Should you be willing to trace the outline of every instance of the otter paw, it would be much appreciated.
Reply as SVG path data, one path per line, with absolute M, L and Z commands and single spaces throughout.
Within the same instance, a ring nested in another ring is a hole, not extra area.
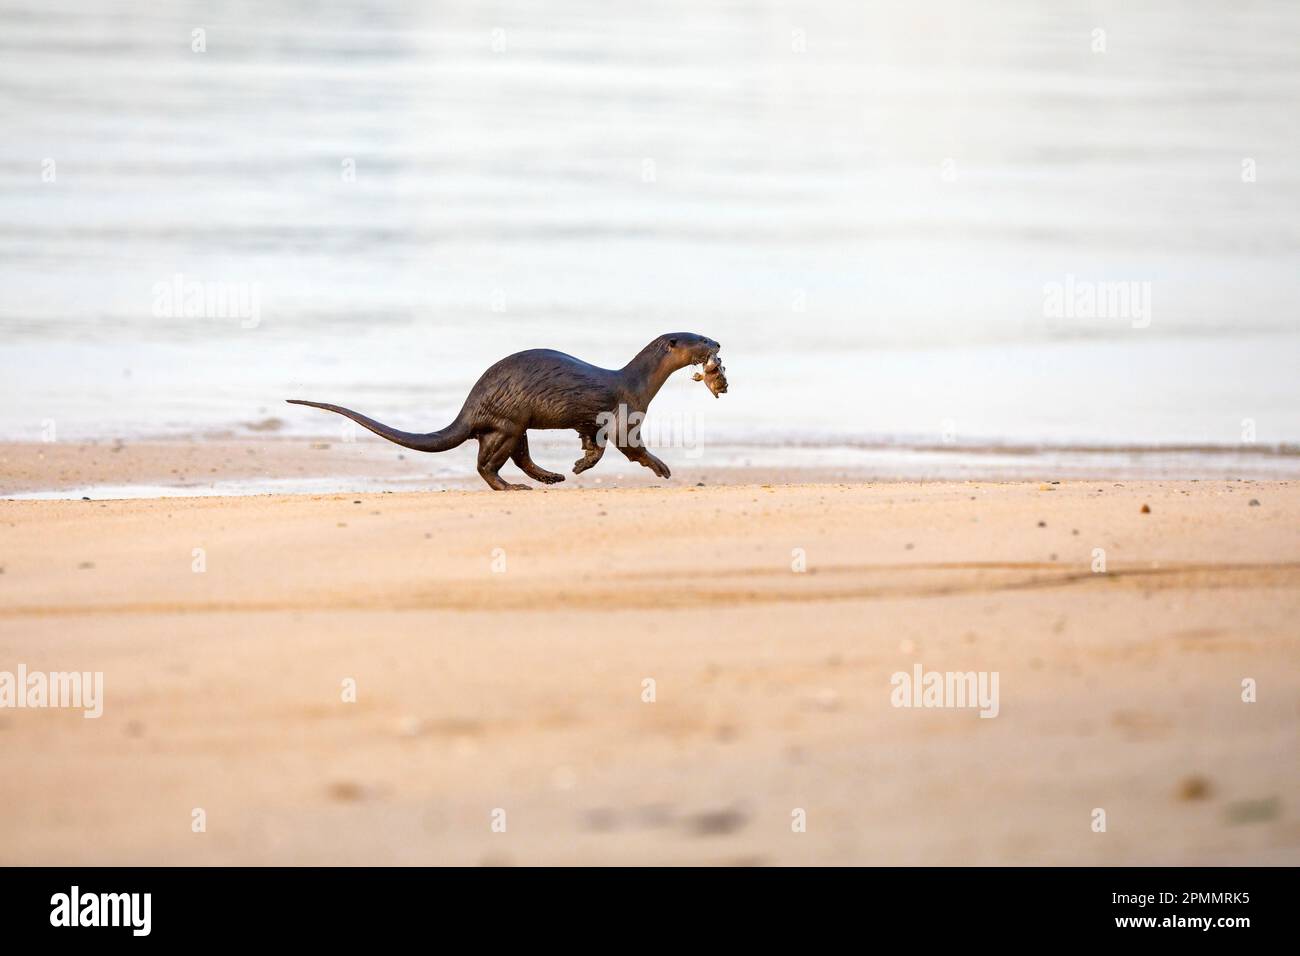
M 658 477 L 666 479 L 671 478 L 671 472 L 667 465 L 660 460 L 656 458 L 648 456 L 642 463 L 644 465 L 655 473 Z
M 565 476 L 560 474 L 548 472 L 544 472 L 534 476 L 537 481 L 547 484 L 553 484 L 565 481 Z
M 531 486 L 522 484 L 506 483 L 504 490 L 509 491 L 527 491 L 532 490 Z

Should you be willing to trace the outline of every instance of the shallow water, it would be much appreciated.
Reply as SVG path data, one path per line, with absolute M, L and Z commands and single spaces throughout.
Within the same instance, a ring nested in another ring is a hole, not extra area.
M 696 330 L 721 340 L 732 390 L 717 401 L 683 372 L 656 401 L 652 421 L 699 438 L 702 448 L 748 443 L 795 464 L 793 445 L 949 446 L 945 462 L 979 461 L 989 446 L 1206 446 L 1205 474 L 1234 446 L 1300 444 L 1300 176 L 1294 107 L 1300 92 L 1300 7 L 1290 3 L 980 5 L 663 3 L 640 9 L 597 3 L 406 4 L 0 3 L 0 438 L 33 439 L 211 433 L 337 434 L 342 421 L 280 400 L 299 396 L 349 405 L 412 430 L 445 425 L 481 369 L 508 352 L 544 345 L 615 367 L 663 330 Z M 182 304 L 161 301 L 177 278 L 245 301 L 239 314 L 186 314 Z M 1053 305 L 1054 291 L 1133 282 L 1101 314 Z M 192 52 L 193 29 L 206 29 L 206 52 Z

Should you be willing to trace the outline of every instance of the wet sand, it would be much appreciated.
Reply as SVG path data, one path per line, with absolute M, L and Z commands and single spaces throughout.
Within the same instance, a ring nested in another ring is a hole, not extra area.
M 1297 786 L 1300 578 L 1300 494 L 1293 482 L 1194 482 L 673 484 L 662 487 L 561 488 L 506 495 L 475 491 L 0 503 L 0 669 L 103 671 L 104 716 L 90 721 L 74 710 L 0 709 L 0 864 L 274 863 L 1139 864 L 1300 862 Z M 966 708 L 895 708 L 890 677 L 920 664 L 927 671 L 998 672 L 997 718 Z M 1257 681 L 1257 702 L 1241 701 L 1245 678 Z M 1092 831 L 1096 808 L 1106 811 L 1106 833 Z M 206 831 L 192 832 L 194 810 L 204 810 Z
M 0 442 L 0 497 L 37 495 L 110 498 L 267 493 L 278 489 L 288 493 L 316 490 L 488 490 L 475 471 L 476 444 L 472 442 L 437 456 L 413 452 L 362 433 L 358 441 L 286 438 L 64 442 Z M 868 471 L 854 466 L 722 466 L 693 459 L 681 448 L 663 452 L 672 461 L 673 485 L 840 481 L 870 478 Z M 578 442 L 543 438 L 533 443 L 538 462 L 567 474 L 563 489 L 668 486 L 650 472 L 611 453 L 605 456 L 598 467 L 577 477 L 569 472 L 581 453 Z M 510 463 L 502 473 L 516 475 L 511 481 L 527 481 Z
M 1229 447 L 1108 447 L 817 445 L 800 446 L 752 445 L 655 448 L 673 469 L 670 483 L 614 453 L 606 454 L 597 468 L 575 477 L 570 468 L 581 452 L 575 437 L 543 431 L 530 443 L 538 464 L 566 475 L 562 488 L 671 487 L 699 485 L 981 480 L 986 481 L 1113 480 L 1294 481 L 1300 473 L 1300 455 L 1293 446 L 1245 445 Z M 403 449 L 358 429 L 354 440 L 276 436 L 191 436 L 186 438 L 40 442 L 0 442 L 0 497 L 122 498 L 315 492 L 485 490 L 475 471 L 476 445 L 472 442 L 446 453 L 430 455 Z M 511 463 L 502 474 L 526 481 Z

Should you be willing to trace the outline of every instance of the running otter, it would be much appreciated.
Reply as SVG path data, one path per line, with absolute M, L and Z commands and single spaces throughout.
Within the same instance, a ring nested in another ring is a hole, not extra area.
M 541 468 L 529 458 L 527 429 L 575 429 L 581 438 L 584 456 L 574 464 L 575 475 L 593 467 L 604 454 L 607 433 L 626 457 L 651 469 L 658 477 L 670 478 L 670 469 L 622 428 L 608 429 L 612 415 L 643 413 L 671 373 L 689 365 L 704 364 L 710 376 L 708 383 L 715 395 L 727 388 L 716 357 L 720 343 L 695 333 L 669 333 L 654 339 L 621 370 L 605 370 L 554 350 L 529 350 L 511 355 L 490 367 L 474 385 L 453 423 L 427 435 L 401 431 L 336 405 L 293 399 L 287 401 L 335 412 L 404 447 L 428 453 L 453 449 L 473 437 L 479 440 L 477 471 L 494 490 L 529 490 L 529 486 L 507 483 L 498 472 L 509 458 L 530 478 L 548 484 L 564 481 L 564 476 Z

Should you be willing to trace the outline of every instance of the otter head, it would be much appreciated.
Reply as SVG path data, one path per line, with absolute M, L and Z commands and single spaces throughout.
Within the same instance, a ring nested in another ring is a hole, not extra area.
M 717 341 L 695 333 L 680 332 L 666 334 L 659 337 L 659 341 L 674 369 L 707 363 L 714 358 L 721 347 Z

